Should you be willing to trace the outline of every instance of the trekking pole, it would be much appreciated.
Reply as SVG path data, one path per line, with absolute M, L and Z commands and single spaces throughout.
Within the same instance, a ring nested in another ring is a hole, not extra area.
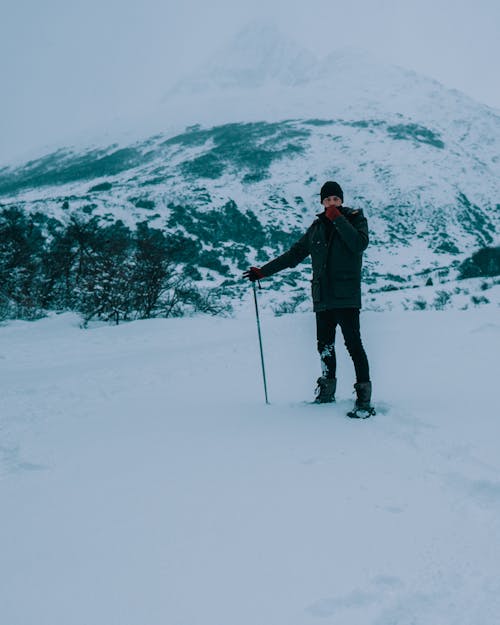
M 262 371 L 264 387 L 265 398 L 266 404 L 269 404 L 267 391 L 267 387 L 265 369 L 263 352 L 260 323 L 258 307 L 255 280 L 253 283 L 252 281 L 254 299 L 256 316 L 258 332 L 260 351 Z M 259 281 L 259 289 L 260 287 L 260 283 Z

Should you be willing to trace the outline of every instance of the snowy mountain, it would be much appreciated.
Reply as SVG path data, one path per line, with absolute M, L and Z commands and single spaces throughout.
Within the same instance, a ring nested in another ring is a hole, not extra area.
M 336 179 L 344 188 L 346 205 L 363 208 L 369 220 L 372 242 L 366 255 L 365 277 L 371 291 L 423 285 L 430 276 L 439 281 L 456 278 L 459 264 L 480 247 L 499 245 L 500 226 L 500 116 L 494 111 L 430 79 L 399 67 L 382 65 L 359 51 L 342 50 L 321 61 L 267 26 L 245 30 L 195 74 L 186 78 L 167 94 L 155 122 L 160 132 L 132 143 L 74 150 L 65 148 L 19 167 L 0 170 L 0 201 L 3 207 L 16 206 L 67 221 L 70 214 L 98 215 L 107 220 L 121 219 L 131 226 L 140 220 L 198 240 L 204 248 L 203 258 L 192 260 L 201 270 L 201 281 L 223 283 L 237 290 L 240 271 L 251 263 L 261 263 L 287 247 L 319 212 L 319 188 L 325 179 Z M 307 272 L 294 272 L 275 278 L 274 285 L 279 288 L 285 281 L 302 291 L 307 285 Z M 190 124 L 181 131 L 161 131 L 174 125 Z

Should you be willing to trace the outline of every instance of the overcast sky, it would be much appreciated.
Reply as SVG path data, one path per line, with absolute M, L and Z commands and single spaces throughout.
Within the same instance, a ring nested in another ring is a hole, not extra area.
M 446 85 L 458 89 L 489 105 L 500 109 L 500 83 L 498 76 L 500 53 L 500 0 L 312 0 L 297 2 L 288 0 L 166 0 L 0 0 L 0 165 L 37 151 L 44 144 L 56 145 L 134 116 L 139 117 L 157 103 L 174 82 L 201 63 L 250 21 L 270 19 L 298 42 L 320 57 L 347 45 L 375 51 L 389 61 L 434 77 Z

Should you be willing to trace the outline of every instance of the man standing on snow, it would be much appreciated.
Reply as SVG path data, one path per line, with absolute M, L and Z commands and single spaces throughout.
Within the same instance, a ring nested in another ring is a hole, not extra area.
M 272 275 L 288 267 L 294 267 L 310 255 L 313 269 L 312 296 L 317 328 L 317 347 L 321 358 L 322 376 L 317 380 L 316 403 L 334 402 L 336 387 L 336 360 L 334 344 L 337 324 L 341 327 L 346 347 L 353 361 L 356 374 L 355 388 L 357 397 L 354 409 L 347 415 L 354 418 L 366 418 L 376 413 L 371 404 L 372 388 L 367 357 L 360 337 L 361 279 L 362 255 L 369 242 L 367 220 L 361 210 L 356 210 L 343 206 L 343 190 L 337 182 L 328 181 L 321 187 L 320 200 L 324 208 L 303 236 L 285 253 L 261 267 L 252 267 L 242 275 L 252 282 Z

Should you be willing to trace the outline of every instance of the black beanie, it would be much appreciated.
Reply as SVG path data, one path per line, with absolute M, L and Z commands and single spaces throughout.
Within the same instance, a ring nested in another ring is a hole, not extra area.
M 320 191 L 321 203 L 322 203 L 324 199 L 330 196 L 334 196 L 338 197 L 343 201 L 344 197 L 343 196 L 343 190 L 337 182 L 332 181 L 328 181 L 323 184 Z

